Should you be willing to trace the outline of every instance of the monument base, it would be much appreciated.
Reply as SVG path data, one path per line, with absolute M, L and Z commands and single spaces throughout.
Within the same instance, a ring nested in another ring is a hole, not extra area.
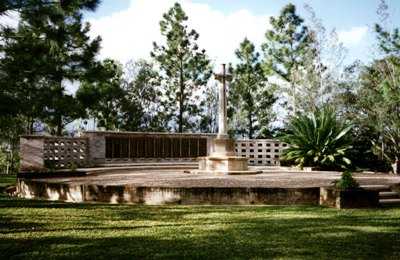
M 209 157 L 198 157 L 199 163 L 199 170 L 191 171 L 186 173 L 197 174 L 201 174 L 222 175 L 240 175 L 257 174 L 262 173 L 262 171 L 252 170 L 248 170 L 248 158 L 233 156 L 226 156 L 220 157 L 213 156 Z
M 212 141 L 212 148 L 211 157 L 234 157 L 236 156 L 235 149 L 235 140 L 226 138 L 217 138 Z
M 187 172 L 187 173 L 198 174 L 225 175 L 238 175 L 255 174 L 262 173 L 262 171 L 256 171 L 248 170 L 248 158 L 236 156 L 235 149 L 235 142 L 233 139 L 223 138 L 217 138 L 213 140 L 211 156 L 198 158 L 199 164 L 199 170 Z
M 228 157 L 216 157 L 212 156 L 210 157 L 200 157 L 198 158 L 199 162 L 199 170 L 202 171 L 244 171 L 248 170 L 248 159 L 243 157 L 230 156 Z

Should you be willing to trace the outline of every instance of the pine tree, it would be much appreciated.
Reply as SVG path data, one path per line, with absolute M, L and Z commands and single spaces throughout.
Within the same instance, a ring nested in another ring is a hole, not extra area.
M 65 124 L 82 115 L 76 100 L 73 95 L 66 90 L 66 86 L 74 81 L 82 80 L 89 77 L 89 72 L 95 63 L 94 59 L 100 47 L 100 37 L 90 41 L 88 34 L 90 28 L 89 24 L 82 25 L 82 9 L 94 9 L 100 1 L 96 0 L 89 1 L 79 0 L 57 1 L 31 1 L 15 1 L 19 5 L 20 21 L 17 30 L 5 28 L 5 43 L 0 47 L 4 54 L 1 63 L 4 74 L 2 79 L 8 83 L 9 95 L 5 96 L 6 101 L 18 104 L 22 102 L 23 106 L 18 106 L 18 111 L 10 111 L 16 114 L 22 115 L 28 118 L 29 126 L 37 118 L 57 129 L 56 133 L 60 135 Z
M 204 49 L 200 50 L 196 43 L 199 35 L 195 30 L 189 30 L 186 24 L 188 17 L 182 9 L 180 4 L 176 3 L 168 12 L 164 14 L 160 24 L 161 34 L 166 37 L 166 45 L 164 46 L 153 43 L 154 50 L 150 54 L 157 62 L 162 72 L 161 76 L 166 99 L 164 105 L 167 118 L 171 119 L 171 124 L 176 127 L 178 132 L 190 130 L 194 126 L 193 121 L 194 117 L 198 115 L 200 110 L 198 101 L 200 92 L 200 87 L 205 85 L 211 74 L 211 63 Z
M 124 114 L 127 116 L 124 121 L 124 127 L 126 130 L 155 131 L 162 131 L 166 129 L 166 123 L 163 117 L 161 102 L 162 95 L 160 90 L 158 73 L 155 69 L 153 63 L 143 59 L 140 59 L 136 61 L 130 61 L 126 64 L 125 69 L 126 86 L 124 89 L 125 93 L 124 104 L 123 108 L 126 108 Z M 127 112 L 131 109 L 135 107 L 130 104 L 137 104 L 136 108 L 141 110 L 140 122 L 136 125 L 132 125 L 133 120 L 129 117 L 139 113 Z
M 264 65 L 264 69 L 268 75 L 276 75 L 290 85 L 289 90 L 282 90 L 285 92 L 291 97 L 292 109 L 294 113 L 298 110 L 298 94 L 299 90 L 298 89 L 303 67 L 310 61 L 310 56 L 313 52 L 312 45 L 312 38 L 310 37 L 308 28 L 304 25 L 304 21 L 296 12 L 296 7 L 292 4 L 287 4 L 282 10 L 278 18 L 271 17 L 270 22 L 272 29 L 266 31 L 266 42 L 262 46 L 265 58 Z
M 233 81 L 230 85 L 229 100 L 231 107 L 236 108 L 229 110 L 233 112 L 232 118 L 234 119 L 244 115 L 244 121 L 230 120 L 232 129 L 236 130 L 236 134 L 245 134 L 250 140 L 257 136 L 268 135 L 268 125 L 271 118 L 272 118 L 271 107 L 275 101 L 274 97 L 268 91 L 268 82 L 261 65 L 259 52 L 255 52 L 255 45 L 246 38 L 240 43 L 240 47 L 235 52 L 236 56 L 240 62 L 231 71 L 234 76 Z
M 83 81 L 76 93 L 76 97 L 81 105 L 86 111 L 86 118 L 94 119 L 100 129 L 109 130 L 120 130 L 124 115 L 122 111 L 122 104 L 125 98 L 125 92 L 123 87 L 125 83 L 122 77 L 123 73 L 122 66 L 119 62 L 110 59 L 106 59 L 96 66 L 96 80 Z M 133 111 L 139 111 L 137 104 L 130 104 Z M 137 115 L 137 112 L 135 113 L 129 114 L 129 119 Z M 138 120 L 132 120 L 132 124 L 138 124 Z

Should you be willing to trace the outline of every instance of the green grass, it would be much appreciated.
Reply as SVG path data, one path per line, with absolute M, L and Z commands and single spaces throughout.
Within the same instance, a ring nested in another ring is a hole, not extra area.
M 338 210 L 319 207 L 293 206 L 284 207 L 254 206 L 145 206 L 90 204 L 79 204 L 21 199 L 0 195 L 0 259 L 51 259 L 58 258 L 129 259 L 135 258 L 146 259 L 162 258 L 173 259 L 179 258 L 196 259 L 259 259 L 263 258 L 286 259 L 351 259 L 400 259 L 400 208 L 367 209 L 359 210 Z
M 3 192 L 5 188 L 6 187 L 10 185 L 14 185 L 16 182 L 16 175 L 14 174 L 0 174 L 0 193 L 4 193 Z

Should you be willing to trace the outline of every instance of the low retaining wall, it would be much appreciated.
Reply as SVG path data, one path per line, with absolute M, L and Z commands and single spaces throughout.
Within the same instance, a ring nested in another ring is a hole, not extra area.
M 320 204 L 324 206 L 339 208 L 363 208 L 368 207 L 373 208 L 379 206 L 379 191 L 374 190 L 360 189 L 362 188 L 350 190 L 339 190 L 335 188 L 327 187 L 322 187 L 320 191 L 321 194 L 320 199 Z
M 52 183 L 40 182 L 22 178 L 17 180 L 17 191 L 20 196 L 27 198 L 39 198 L 72 202 L 98 202 L 120 204 L 141 204 L 150 205 L 175 204 L 208 205 L 247 205 L 251 204 L 266 205 L 318 205 L 320 198 L 320 188 L 275 188 L 213 187 L 150 187 L 113 186 L 91 185 L 72 185 L 60 183 Z

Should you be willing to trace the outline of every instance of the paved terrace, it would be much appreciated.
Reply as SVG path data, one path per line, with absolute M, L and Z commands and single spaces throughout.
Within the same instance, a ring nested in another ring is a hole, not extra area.
M 91 185 L 114 186 L 147 187 L 169 187 L 173 188 L 178 187 L 186 188 L 193 187 L 243 187 L 254 188 L 258 187 L 279 188 L 303 188 L 331 186 L 333 181 L 340 177 L 341 172 L 317 171 L 310 172 L 294 170 L 285 168 L 251 167 L 251 169 L 263 170 L 263 173 L 252 175 L 211 175 L 189 174 L 183 172 L 193 170 L 193 167 L 179 167 L 166 169 L 165 166 L 160 168 L 154 167 L 150 169 L 145 167 L 107 167 L 99 169 L 87 169 L 88 175 L 84 177 L 68 177 L 37 179 L 31 180 L 49 183 L 62 183 L 72 185 Z M 400 176 L 377 173 L 356 173 L 352 176 L 362 185 L 392 185 L 400 183 Z

